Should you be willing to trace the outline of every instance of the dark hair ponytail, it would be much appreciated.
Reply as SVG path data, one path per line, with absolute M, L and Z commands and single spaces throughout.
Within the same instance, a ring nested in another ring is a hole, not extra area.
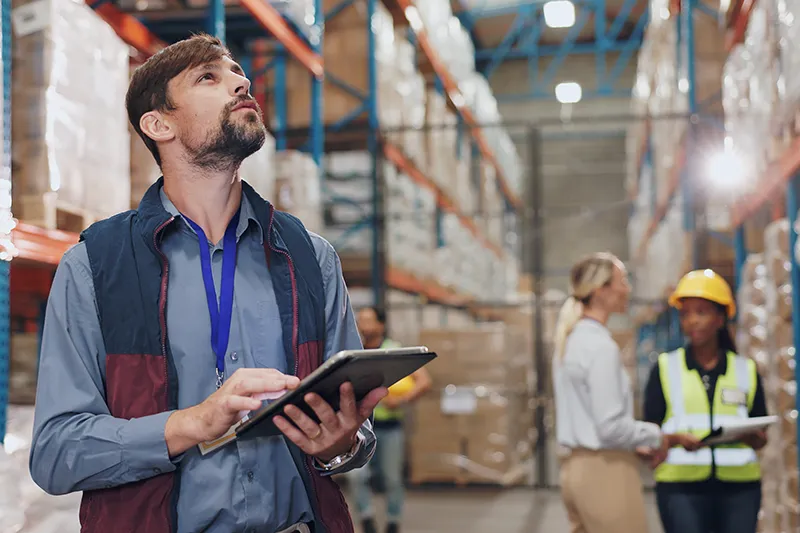
M 723 327 L 719 329 L 718 334 L 718 344 L 719 348 L 722 352 L 726 354 L 729 352 L 738 353 L 735 342 L 730 332 L 727 322 Z

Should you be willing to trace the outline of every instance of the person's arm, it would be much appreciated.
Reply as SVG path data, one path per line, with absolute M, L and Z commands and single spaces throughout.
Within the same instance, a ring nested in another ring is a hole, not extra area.
M 596 342 L 595 339 L 586 338 L 583 349 L 591 352 L 591 361 L 587 370 L 587 384 L 589 392 L 592 413 L 599 439 L 604 448 L 617 449 L 634 449 L 638 447 L 660 448 L 661 442 L 661 431 L 657 424 L 635 420 L 627 409 L 623 384 L 623 370 L 618 346 L 612 342 Z
M 342 350 L 364 348 L 357 327 L 355 317 L 343 276 L 340 260 L 332 245 L 318 235 L 312 234 L 312 238 L 322 272 L 325 291 L 326 327 L 326 337 L 324 358 L 327 359 Z M 351 460 L 331 473 L 340 474 L 363 466 L 368 463 L 374 453 L 376 445 L 376 438 L 372 428 L 371 418 L 362 423 L 359 433 L 360 444 L 358 451 Z
M 659 364 L 656 362 L 652 367 L 644 390 L 643 407 L 643 416 L 645 421 L 661 425 L 666 417 L 667 407 L 660 376 Z
M 29 464 L 32 478 L 43 490 L 54 495 L 119 486 L 149 478 L 176 468 L 170 459 L 165 438 L 165 426 L 170 412 L 129 420 L 115 418 L 110 415 L 105 399 L 104 376 L 100 361 L 104 361 L 106 356 L 94 295 L 94 287 L 85 246 L 80 243 L 65 254 L 56 272 L 50 293 L 43 332 L 39 367 L 33 436 Z

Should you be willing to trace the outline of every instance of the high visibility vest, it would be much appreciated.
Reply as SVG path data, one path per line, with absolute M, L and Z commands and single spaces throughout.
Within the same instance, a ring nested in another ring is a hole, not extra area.
M 386 407 L 380 402 L 373 411 L 373 416 L 375 421 L 383 422 L 398 421 L 402 420 L 404 413 L 403 409 L 390 409 Z M 381 343 L 380 349 L 399 348 L 400 344 L 388 338 Z
M 665 421 L 661 427 L 665 434 L 689 433 L 701 438 L 707 436 L 712 428 L 718 428 L 726 424 L 748 418 L 755 394 L 757 383 L 757 371 L 754 361 L 730 352 L 726 354 L 727 360 L 726 373 L 718 378 L 713 399 L 713 411 L 709 405 L 707 391 L 698 372 L 687 368 L 685 349 L 679 349 L 669 353 L 661 354 L 658 361 L 660 379 L 667 406 Z M 761 480 L 760 466 L 755 450 L 741 443 L 702 448 L 694 452 L 690 452 L 680 447 L 670 449 L 666 460 L 655 470 L 655 481 L 660 482 L 697 482 L 707 480 L 712 474 L 712 459 L 715 466 L 716 478 L 722 481 L 740 482 Z

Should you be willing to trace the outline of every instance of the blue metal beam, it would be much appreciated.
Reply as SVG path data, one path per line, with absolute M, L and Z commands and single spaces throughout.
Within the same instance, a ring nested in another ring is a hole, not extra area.
M 607 33 L 597 33 L 610 41 L 616 41 L 620 34 L 626 21 L 630 20 L 630 15 L 634 6 L 638 3 L 639 0 L 625 0 L 621 9 L 615 18 Z
M 562 65 L 576 43 L 575 42 L 589 19 L 589 9 L 580 9 L 574 25 L 569 30 L 564 40 L 559 47 L 558 51 L 550 62 L 541 79 L 538 85 L 543 88 L 549 89 L 558 70 Z
M 637 49 L 641 47 L 641 39 L 636 39 L 631 38 L 608 42 L 602 49 L 597 41 L 580 43 L 575 41 L 568 50 L 568 55 L 578 55 L 595 54 L 602 50 L 609 52 L 622 52 L 630 45 L 630 41 L 634 39 L 636 48 Z M 563 49 L 564 43 L 557 45 L 530 46 L 526 48 L 519 48 L 510 50 L 506 55 L 506 59 L 526 59 L 532 56 L 545 57 L 558 55 Z M 491 48 L 479 51 L 476 55 L 478 60 L 490 60 L 496 52 L 498 48 Z
M 522 102 L 532 100 L 554 100 L 554 94 L 552 91 L 545 91 L 540 89 L 530 93 L 508 94 L 498 94 L 494 96 L 499 103 L 505 103 Z M 619 90 L 598 89 L 593 91 L 583 91 L 582 96 L 582 101 L 604 98 L 631 98 L 631 89 Z
M 596 86 L 599 87 L 603 85 L 606 76 L 606 59 L 607 39 L 605 26 L 606 22 L 605 12 L 606 8 L 606 4 L 605 0 L 596 0 L 596 4 L 594 8 L 595 30 L 595 37 L 598 48 L 595 58 L 596 82 Z
M 225 7 L 224 0 L 209 0 L 207 16 L 206 31 L 210 34 L 225 42 L 226 33 L 225 24 Z
M 602 86 L 606 85 L 610 88 L 613 88 L 628 64 L 635 51 L 639 49 L 649 17 L 649 11 L 646 9 L 640 16 L 630 40 L 626 44 L 625 48 L 621 51 L 608 77 L 597 85 Z
M 504 37 L 501 43 L 494 51 L 490 59 L 489 64 L 483 68 L 483 75 L 488 79 L 493 72 L 503 61 L 508 53 L 512 48 L 523 33 L 525 29 L 529 27 L 529 21 L 538 13 L 538 8 L 522 8 L 516 17 L 507 33 Z M 534 31 L 536 26 L 531 29 Z

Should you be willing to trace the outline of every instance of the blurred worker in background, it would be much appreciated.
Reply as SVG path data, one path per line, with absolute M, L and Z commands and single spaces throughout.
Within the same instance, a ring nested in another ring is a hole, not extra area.
M 399 533 L 404 500 L 403 476 L 405 453 L 405 444 L 403 422 L 405 407 L 431 388 L 431 379 L 424 366 L 411 375 L 389 388 L 389 393 L 374 410 L 374 420 L 373 429 L 380 443 L 367 468 L 351 472 L 348 477 L 353 486 L 357 508 L 362 521 L 363 533 L 377 533 L 370 480 L 370 473 L 377 473 L 382 481 L 387 497 L 387 533 Z M 386 337 L 386 315 L 384 310 L 374 307 L 369 307 L 360 310 L 357 315 L 358 328 L 362 337 L 364 348 L 369 349 L 400 347 L 400 344 Z
M 652 463 L 655 468 L 656 489 L 659 512 L 666 533 L 755 533 L 761 500 L 760 468 L 756 451 L 767 443 L 766 432 L 760 431 L 749 434 L 738 443 L 706 447 L 700 441 L 714 428 L 733 422 L 767 415 L 764 390 L 754 361 L 737 354 L 735 345 L 728 328 L 728 321 L 735 316 L 736 309 L 730 285 L 712 270 L 697 270 L 689 273 L 681 279 L 669 300 L 670 305 L 679 310 L 681 328 L 688 342 L 685 347 L 661 355 L 652 370 L 645 391 L 644 415 L 646 420 L 661 425 L 664 432 L 688 432 L 695 441 L 686 447 L 653 454 Z
M 572 533 L 644 533 L 648 530 L 645 510 L 639 460 L 635 452 L 665 451 L 668 446 L 680 444 L 682 435 L 664 436 L 657 424 L 635 420 L 633 414 L 633 398 L 630 379 L 622 365 L 620 350 L 607 327 L 607 322 L 612 314 L 626 312 L 631 289 L 624 264 L 610 253 L 595 253 L 579 261 L 572 267 L 570 275 L 570 295 L 560 311 L 555 333 L 555 349 L 553 365 L 557 442 L 562 449 L 561 490 Z
M 30 470 L 34 481 L 51 495 L 84 491 L 80 514 L 83 533 L 253 532 L 266 533 L 353 533 L 354 527 L 345 501 L 331 476 L 367 464 L 376 442 L 368 419 L 387 389 L 375 389 L 357 404 L 351 384 L 342 386 L 338 412 L 315 393 L 304 396 L 319 422 L 292 405 L 273 421 L 283 436 L 220 440 L 247 411 L 261 408 L 265 392 L 274 397 L 292 389 L 327 358 L 341 350 L 362 348 L 337 254 L 327 241 L 307 231 L 297 218 L 277 210 L 240 179 L 239 165 L 265 143 L 266 128 L 243 71 L 218 39 L 199 34 L 160 51 L 134 72 L 126 98 L 130 122 L 164 172 L 135 209 L 92 225 L 62 258 L 52 285 L 43 335 Z

